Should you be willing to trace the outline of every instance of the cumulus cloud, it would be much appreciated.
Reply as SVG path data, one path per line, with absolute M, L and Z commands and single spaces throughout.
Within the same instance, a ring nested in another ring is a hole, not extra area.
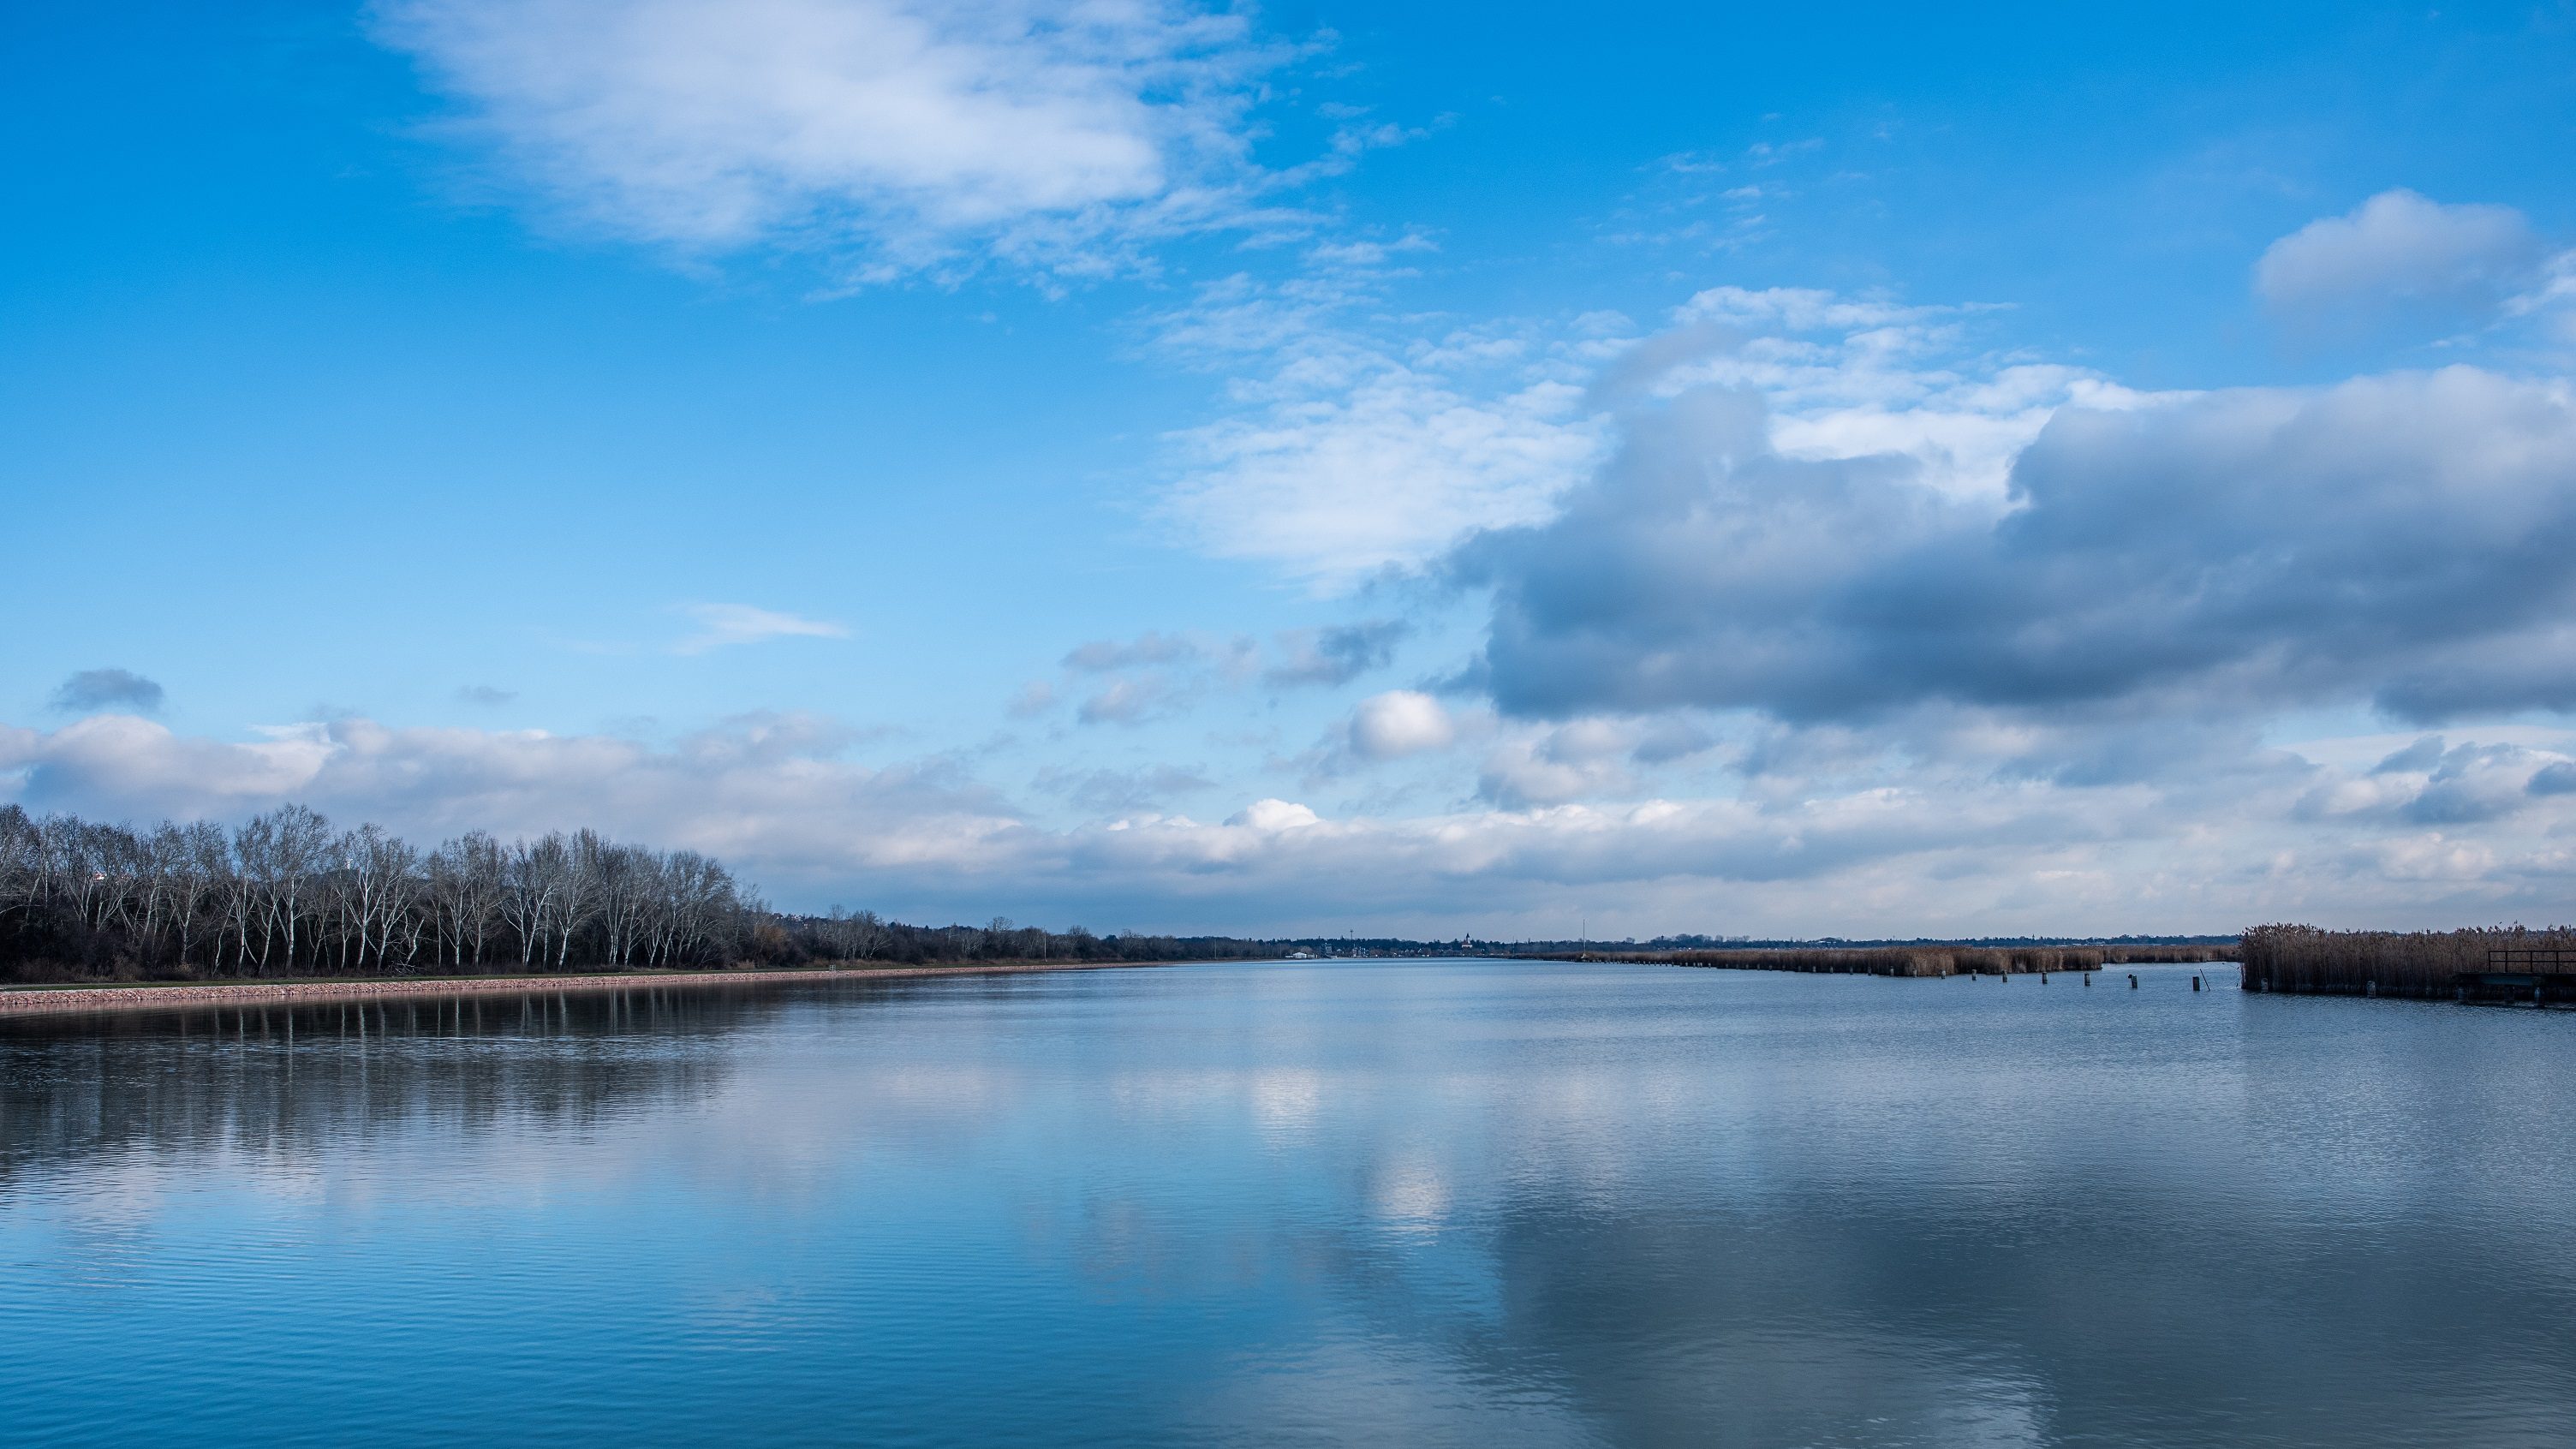
M 2533 773 L 2526 783 L 2527 792 L 2537 796 L 2549 796 L 2576 793 L 2576 763 L 2562 760 L 2547 765 Z
M 2549 795 L 2567 763 L 2561 756 L 2509 742 L 2451 744 L 2436 733 L 2388 754 L 2364 774 L 2329 779 L 2300 802 L 2302 814 L 2344 820 L 2373 817 L 2432 827 L 2460 827 L 2498 820 L 2524 809 L 2532 797 Z
M 1618 355 L 1600 370 L 1586 391 L 1586 401 L 1596 409 L 1635 401 L 1679 368 L 1739 345 L 1746 339 L 1735 330 L 1706 319 L 1696 319 L 1644 339 Z
M 2439 203 L 2411 190 L 2393 189 L 2373 196 L 2345 215 L 2319 219 L 2269 246 L 2255 268 L 2254 289 L 2271 310 L 2300 324 L 2338 331 L 2383 320 L 2393 314 L 2419 314 L 2445 323 L 2490 321 L 2543 284 L 2549 252 L 2521 212 L 2505 206 Z
M 1629 790 L 1633 783 L 1624 759 L 1638 744 L 1638 731 L 1631 723 L 1604 719 L 1581 719 L 1535 734 L 1525 733 L 1506 741 L 1486 757 L 1479 779 L 1479 795 L 1507 808 L 1551 805 Z
M 660 749 L 614 736 L 445 728 L 398 728 L 355 717 L 270 730 L 264 739 L 236 743 L 182 734 L 131 716 L 99 716 L 48 733 L 0 728 L 0 773 L 20 773 L 29 801 L 105 817 L 234 817 L 290 800 L 426 835 L 480 828 L 507 834 L 593 824 L 624 836 L 685 844 L 751 861 L 960 861 L 991 836 L 1020 829 L 1019 815 L 991 792 L 958 779 L 934 761 L 906 769 L 870 770 L 840 758 L 860 734 L 832 720 L 801 714 L 756 714 L 736 718 Z
M 376 9 L 380 37 L 417 58 L 429 83 L 459 105 L 458 130 L 494 150 L 511 179 L 578 224 L 703 255 L 765 243 L 801 246 L 847 257 L 854 277 L 873 280 L 984 255 L 1064 273 L 1121 266 L 1138 240 L 1204 226 L 1247 222 L 1259 179 L 1248 156 L 1247 118 L 1258 76 L 1282 59 L 1239 16 L 1166 0 L 1105 4 L 1036 0 L 941 5 L 895 0 L 388 0 Z
M 1565 322 L 1497 322 L 1408 339 L 1360 316 L 1374 291 L 1348 279 L 1266 288 L 1236 278 L 1159 321 L 1158 345 L 1201 364 L 1245 366 L 1227 384 L 1234 414 L 1171 438 L 1180 472 L 1159 507 L 1194 545 L 1218 556 L 1262 561 L 1329 594 L 1386 572 L 1425 567 L 1470 533 L 1545 523 L 1607 456 L 1619 437 L 1617 413 L 1657 407 L 1685 390 L 1718 386 L 1763 397 L 1766 440 L 1785 458 L 1818 460 L 1901 455 L 1927 488 L 2001 505 L 2012 461 L 2064 405 L 2118 410 L 2155 401 L 2082 368 L 1978 351 L 1972 337 L 1985 308 L 1912 306 L 1805 289 L 1709 288 L 1675 309 L 1668 330 L 1640 339 L 1626 318 L 1594 313 Z
M 70 676 L 54 691 L 50 703 L 55 710 L 67 712 L 91 712 L 108 709 L 122 709 L 145 714 L 158 713 L 166 697 L 163 685 L 127 669 L 110 667 L 81 671 Z
M 1909 455 L 1798 459 L 1775 447 L 1760 399 L 1740 391 L 1701 388 L 1633 421 L 1620 456 L 1546 525 L 1487 532 L 1456 555 L 1459 577 L 1493 589 L 1493 616 L 1479 675 L 1506 712 L 1539 717 L 1700 707 L 1754 711 L 1790 722 L 1859 721 L 1929 704 L 2034 709 L 2219 699 L 2235 710 L 2357 700 L 2421 721 L 2576 702 L 2576 408 L 2564 387 L 2457 369 L 2362 379 L 2319 391 L 2237 390 L 2120 409 L 2061 409 L 2013 465 L 2009 497 L 1990 503 L 1927 486 Z
M 1632 750 L 1633 756 L 1641 765 L 1661 765 L 1699 755 L 1715 747 L 1719 740 L 1710 731 L 1687 719 L 1668 716 L 1652 721 L 1640 731 Z
M 1267 834 L 1321 824 L 1319 815 L 1308 806 L 1273 798 L 1267 798 L 1255 802 L 1228 819 L 1227 825 L 1247 828 Z
M 1388 760 L 1446 748 L 1456 740 L 1457 725 L 1441 702 L 1420 691 L 1398 690 L 1375 695 L 1359 704 L 1346 728 L 1350 750 L 1365 760 Z
M 1728 286 L 1703 290 L 1675 311 L 1671 336 L 1733 338 L 1731 345 L 1692 344 L 1698 359 L 1674 358 L 1637 382 L 1632 391 L 1652 400 L 1707 386 L 1747 392 L 1764 399 L 1769 441 L 1782 456 L 1805 461 L 1898 456 L 1910 461 L 1922 486 L 1963 499 L 2003 502 L 2013 461 L 2063 406 L 2118 410 L 2155 401 L 2085 368 L 1978 349 L 1977 328 L 1993 307 L 1912 305 L 1799 288 L 1748 289 Z
M 683 655 L 695 655 L 719 648 L 790 637 L 847 638 L 850 632 L 845 626 L 742 604 L 715 603 L 686 606 L 680 611 L 697 621 L 698 631 L 675 642 L 670 651 Z
M 2417 925 L 2549 913 L 2576 883 L 2576 798 L 2548 783 L 2564 753 L 2508 759 L 2469 736 L 2391 776 L 2279 757 L 2213 780 L 2188 776 L 2103 787 L 1920 770 L 1898 785 L 1804 780 L 1794 789 L 1717 799 L 1491 806 L 1408 816 L 1334 814 L 1276 796 L 1254 798 L 1218 824 L 1145 813 L 1068 829 L 1045 828 L 947 760 L 873 767 L 849 759 L 852 730 L 808 715 L 752 715 L 659 747 L 606 736 L 393 727 L 357 718 L 286 729 L 247 743 L 186 736 L 132 716 L 96 716 L 49 732 L 0 726 L 0 795 L 105 818 L 236 817 L 294 799 L 348 824 L 371 819 L 418 838 L 481 827 L 509 835 L 591 823 L 622 837 L 715 852 L 790 904 L 863 903 L 910 918 L 1108 920 L 1156 928 L 1304 931 L 1360 925 L 1442 935 L 1459 928 L 1559 935 L 1578 909 L 1653 929 L 1784 932 L 2226 929 L 2257 919 L 2330 912 L 2359 924 Z M 2521 807 L 2466 822 L 2406 809 L 2449 765 L 2455 777 L 2531 775 Z M 1572 764 L 1614 764 L 1636 727 L 1613 721 L 1533 741 L 1533 754 Z M 2301 807 L 2320 790 L 2412 772 L 2388 805 L 2336 818 Z

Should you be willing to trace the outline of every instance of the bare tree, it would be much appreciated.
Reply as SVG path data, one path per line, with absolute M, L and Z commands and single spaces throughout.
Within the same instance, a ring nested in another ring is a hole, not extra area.
M 428 895 L 437 918 L 434 928 L 447 948 L 447 960 L 460 969 L 469 963 L 480 964 L 487 959 L 487 937 L 500 912 L 507 864 L 503 850 L 491 836 L 478 830 L 443 844 L 428 860 Z

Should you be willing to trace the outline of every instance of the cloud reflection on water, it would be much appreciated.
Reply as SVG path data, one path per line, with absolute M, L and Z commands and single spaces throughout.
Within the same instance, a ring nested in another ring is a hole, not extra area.
M 173 1294 L 226 1276 L 205 1235 L 248 1233 L 247 1265 L 316 1300 L 334 1242 L 373 1261 L 372 1327 L 435 1361 L 505 1351 L 672 1363 L 679 1413 L 840 1437 L 1078 1440 L 1113 1412 L 1125 1442 L 1856 1443 L 2397 1444 L 2457 1433 L 2523 1443 L 2576 1416 L 2576 1207 L 2563 1194 L 2576 1149 L 2544 1129 L 2568 1105 L 2572 1045 L 2559 1018 L 2188 992 L 2183 973 L 2149 974 L 2149 991 L 1569 967 L 1217 967 L 1053 977 L 563 999 L 528 1016 L 487 1000 L 480 1032 L 447 1007 L 299 1010 L 291 1053 L 244 1018 L 140 1018 L 1 1033 L 0 1260 L 50 1253 L 47 1286 L 0 1290 L 0 1308 L 30 1309 L 100 1282 L 157 1311 L 155 1334 L 220 1326 L 225 1312 Z M 0 1349 L 0 1381 L 90 1341 L 74 1330 L 58 1346 Z M 462 1315 L 491 1341 L 461 1349 L 439 1335 Z M 525 1292 L 525 1323 L 491 1319 L 495 1297 Z

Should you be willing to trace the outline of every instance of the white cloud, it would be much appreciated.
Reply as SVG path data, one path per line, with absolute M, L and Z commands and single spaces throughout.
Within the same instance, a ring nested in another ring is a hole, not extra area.
M 1542 381 L 1501 395 L 1474 397 L 1440 376 L 1391 362 L 1339 396 L 1307 399 L 1184 434 L 1178 439 L 1192 474 L 1168 499 L 1167 510 L 1213 554 L 1272 563 L 1327 589 L 1381 569 L 1422 561 L 1473 529 L 1539 520 L 1593 459 L 1598 439 L 1576 410 L 1579 389 Z
M 1617 791 L 1624 778 L 1615 768 L 1596 763 L 1571 763 L 1547 757 L 1525 743 L 1517 742 L 1495 751 L 1486 761 L 1479 779 L 1478 794 L 1507 810 L 1561 804 Z
M 512 176 L 576 223 L 701 254 L 782 241 L 848 257 L 858 278 L 880 278 L 982 252 L 1061 272 L 1113 267 L 1135 238 L 1249 218 L 1254 181 L 1245 127 L 1254 78 L 1281 56 L 1257 43 L 1243 17 L 1167 0 L 571 0 L 386 0 L 377 9 L 379 35 L 419 59 L 430 83 L 462 106 L 464 131 L 496 149 Z
M 1619 441 L 1614 409 L 1648 406 L 1691 387 L 1723 386 L 1763 397 L 1772 446 L 1786 457 L 1824 460 L 1890 455 L 1911 459 L 1925 488 L 2002 507 L 2012 461 L 2063 406 L 2118 410 L 2155 402 L 2083 368 L 1977 349 L 1971 339 L 1981 308 L 1912 306 L 1799 289 L 1709 288 L 1675 310 L 1670 329 L 1639 340 L 1625 319 L 1591 314 L 1566 324 L 1498 323 L 1401 335 L 1402 327 L 1362 314 L 1373 295 L 1369 278 L 1317 278 L 1290 288 L 1265 288 L 1239 278 L 1205 291 L 1193 306 L 1158 319 L 1157 346 L 1201 366 L 1229 368 L 1234 415 L 1171 438 L 1180 472 L 1158 508 L 1197 547 L 1216 556 L 1261 561 L 1324 592 L 1348 588 L 1382 570 L 1420 568 L 1471 532 L 1543 523 Z
M 1377 570 L 1421 564 L 1473 529 L 1537 520 L 1596 463 L 1606 430 L 1585 401 L 1577 339 L 1556 339 L 1545 329 L 1506 323 L 1425 333 L 1377 313 L 1386 273 L 1345 267 L 1272 287 L 1239 276 L 1203 289 L 1190 306 L 1150 319 L 1157 354 L 1226 374 L 1231 415 L 1168 438 L 1177 475 L 1155 510 L 1191 544 L 1214 556 L 1262 562 L 1325 593 L 1346 589 Z
M 1898 454 L 1915 462 L 1921 484 L 1949 496 L 2002 502 L 2012 462 L 2061 407 L 2124 409 L 2152 401 L 2085 368 L 1978 350 L 1970 340 L 1975 321 L 1996 308 L 1918 306 L 1846 297 L 1813 289 L 1720 287 L 1700 292 L 1676 310 L 1672 335 L 1690 335 L 1711 326 L 1726 328 L 1741 342 L 1666 369 L 1647 391 L 1666 398 L 1690 387 L 1712 385 L 1757 393 L 1766 402 L 1771 445 L 1788 458 L 1822 460 Z
M 1250 805 L 1226 822 L 1230 826 L 1237 826 L 1267 833 L 1272 833 L 1317 825 L 1321 822 L 1318 813 L 1305 805 L 1273 798 L 1265 798 Z
M 370 819 L 422 839 L 479 827 L 509 835 L 591 823 L 619 837 L 715 852 L 789 904 L 860 903 L 913 918 L 978 919 L 998 911 L 1023 919 L 1249 931 L 1367 928 L 1563 934 L 1578 909 L 1627 929 L 1818 933 L 2218 929 L 2306 914 L 2363 924 L 2417 925 L 2549 915 L 2575 886 L 2576 796 L 2529 783 L 2559 752 L 2505 750 L 2465 733 L 2426 753 L 2384 808 L 2331 820 L 2302 807 L 2312 794 L 2368 775 L 2284 757 L 2108 787 L 2006 779 L 1985 768 L 1919 768 L 1898 785 L 1868 780 L 1868 766 L 1837 766 L 1737 798 L 1552 804 L 1344 818 L 1276 797 L 1258 799 L 1220 825 L 1155 815 L 1072 829 L 1045 829 L 947 763 L 870 768 L 843 757 L 851 734 L 826 719 L 747 716 L 660 749 L 613 737 L 395 727 L 349 718 L 242 744 L 181 735 L 141 718 L 95 717 L 48 732 L 0 727 L 0 794 L 106 818 L 235 817 L 293 799 L 347 824 Z M 1538 743 L 1562 763 L 1609 763 L 1626 729 L 1604 727 Z M 2432 798 L 2445 777 L 2464 783 L 2471 809 Z
M 1474 529 L 1536 520 L 1594 464 L 1605 432 L 1584 403 L 1579 367 L 1530 329 L 1501 325 L 1422 336 L 1363 317 L 1384 277 L 1364 270 L 1336 272 L 1273 288 L 1238 277 L 1204 289 L 1191 306 L 1153 319 L 1156 350 L 1197 366 L 1228 369 L 1233 415 L 1169 438 L 1179 475 L 1158 506 L 1162 516 L 1204 552 L 1270 564 L 1324 592 L 1345 588 L 1376 570 L 1419 564 Z
M 684 606 L 681 611 L 698 622 L 698 631 L 672 644 L 674 654 L 692 655 L 724 647 L 789 637 L 846 638 L 850 631 L 844 626 L 742 604 L 713 603 Z
M 2307 325 L 2341 331 L 2393 311 L 2428 312 L 2441 319 L 2481 322 L 2493 318 L 2541 285 L 2548 252 L 2521 212 L 2500 205 L 2441 204 L 2410 190 L 2394 189 L 2371 197 L 2346 215 L 2319 219 L 2270 245 L 2255 268 L 2254 286 L 2265 303 L 2277 313 Z
M 1458 726 L 1438 700 L 1419 691 L 1399 690 L 1374 695 L 1357 706 L 1347 730 L 1351 750 L 1368 760 L 1388 760 L 1445 748 L 1455 741 Z
M 510 834 L 593 823 L 621 836 L 705 849 L 752 862 L 958 863 L 994 836 L 1021 829 L 1016 813 L 987 791 L 948 776 L 936 763 L 875 771 L 841 761 L 854 732 L 814 715 L 743 716 L 660 749 L 620 737 L 450 728 L 396 728 L 358 717 L 283 728 L 261 742 L 235 743 L 182 735 L 136 717 L 97 716 L 49 733 L 0 729 L 0 775 L 20 773 L 29 799 L 104 817 L 233 817 L 289 800 L 423 834 L 482 828 Z
M 2457 366 L 2434 373 L 2363 377 L 2320 390 L 2242 389 L 2113 409 L 2065 408 L 2013 462 L 2011 499 L 1951 496 L 1902 455 L 1805 461 L 1777 454 L 1759 397 L 1703 386 L 1632 418 L 1621 455 L 1545 526 L 1484 534 L 1459 555 L 1460 576 L 1495 589 L 1481 678 L 1507 713 L 1547 717 L 1682 707 L 1757 711 L 1788 722 L 1865 722 L 1935 701 L 1994 708 L 2034 720 L 2072 720 L 2092 706 L 2257 721 L 2270 711 L 2376 705 L 2398 718 L 2447 722 L 2576 705 L 2576 571 L 2559 541 L 2576 537 L 2576 399 L 2566 387 Z

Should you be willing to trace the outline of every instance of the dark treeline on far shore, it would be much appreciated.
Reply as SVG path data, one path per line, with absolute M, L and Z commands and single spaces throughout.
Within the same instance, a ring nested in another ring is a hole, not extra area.
M 1770 941 L 1694 935 L 1639 941 L 1432 941 L 1379 937 L 1269 939 L 1048 930 L 997 918 L 982 925 L 914 926 L 866 912 L 778 913 L 714 858 L 610 841 L 591 829 L 506 842 L 474 831 L 423 850 L 371 824 L 343 830 L 303 806 L 286 806 L 230 828 L 204 822 L 137 829 L 0 805 L 0 981 L 475 975 L 855 964 L 950 965 L 1015 962 L 1141 962 L 1318 957 L 1757 955 L 1782 949 L 1864 950 L 1942 945 L 2002 950 L 2071 946 L 2105 947 L 2111 959 L 2159 959 L 2141 952 L 2180 947 L 2234 948 L 2232 937 L 1994 938 L 1963 942 Z
M 2150 948 L 2202 946 L 2232 949 L 2240 938 L 2228 935 L 2026 936 L 1878 938 L 1761 938 L 1737 936 L 1675 935 L 1650 939 L 1534 941 L 1512 943 L 1513 950 L 1613 950 L 1648 952 L 1754 950 L 1820 948 L 1853 949 L 1911 948 L 1948 946 L 1998 949 L 2059 947 Z
M 1173 936 L 1124 931 L 1103 935 L 1076 925 L 1060 933 L 997 918 L 984 925 L 917 926 L 882 920 L 872 912 L 834 913 L 823 916 L 773 916 L 754 929 L 759 960 L 778 964 L 837 962 L 914 965 L 971 964 L 982 962 L 1168 962 L 1278 958 L 1294 949 L 1287 943 L 1220 936 Z
M 228 829 L 206 822 L 137 829 L 57 815 L 40 818 L 0 805 L 0 973 L 26 979 L 228 976 L 280 977 L 656 968 L 720 964 L 735 958 L 765 913 L 719 863 L 700 854 L 616 844 L 589 830 L 508 843 L 474 831 L 424 851 L 371 824 L 341 831 L 310 809 L 289 805 Z
M 996 919 L 983 926 L 919 927 L 884 921 L 868 912 L 802 916 L 775 912 L 717 861 L 696 853 L 618 844 L 589 829 L 509 842 L 475 831 L 422 850 L 371 824 L 344 831 L 303 806 L 282 807 L 229 830 L 209 822 L 136 829 L 59 815 L 34 818 L 16 805 L 0 805 L 0 977 L 20 981 L 523 973 L 807 965 L 829 962 L 932 964 L 1008 961 L 1159 961 L 1280 956 L 1286 946 L 1225 938 L 1051 932 Z

